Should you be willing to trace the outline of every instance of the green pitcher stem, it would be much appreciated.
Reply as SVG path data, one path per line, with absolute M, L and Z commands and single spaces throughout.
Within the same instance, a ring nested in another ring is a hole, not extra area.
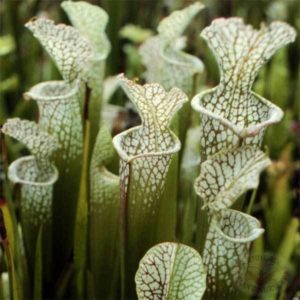
M 89 184 L 90 188 L 88 224 L 88 263 L 92 279 L 94 293 L 96 298 L 114 299 L 117 297 L 116 290 L 116 285 L 120 275 L 118 270 L 120 266 L 120 256 L 119 252 L 120 244 L 119 238 L 120 214 L 119 177 L 107 170 L 106 166 L 112 158 L 114 151 L 111 142 L 112 138 L 108 129 L 104 124 L 102 124 L 95 143 L 90 165 L 90 180 Z

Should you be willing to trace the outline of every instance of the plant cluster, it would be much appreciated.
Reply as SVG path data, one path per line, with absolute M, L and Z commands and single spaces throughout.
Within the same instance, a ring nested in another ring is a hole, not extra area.
M 144 86 L 120 73 L 115 80 L 133 104 L 141 120 L 140 125 L 128 129 L 112 137 L 103 113 L 107 104 L 103 99 L 105 63 L 111 47 L 105 32 L 109 16 L 100 7 L 84 2 L 64 1 L 61 6 L 68 16 L 73 26 L 57 24 L 47 18 L 34 18 L 25 25 L 48 53 L 60 72 L 62 79 L 39 83 L 24 94 L 24 99 L 36 101 L 39 113 L 37 122 L 14 118 L 8 119 L 1 129 L 2 133 L 26 145 L 29 155 L 19 158 L 10 164 L 7 171 L 9 180 L 15 185 L 14 194 L 7 185 L 7 201 L 0 206 L 0 235 L 3 246 L 8 277 L 2 276 L 0 282 L 0 299 L 46 298 L 139 299 L 232 299 L 241 293 L 240 287 L 246 279 L 251 244 L 265 232 L 257 219 L 241 209 L 246 191 L 258 189 L 260 173 L 271 165 L 271 161 L 261 148 L 266 128 L 280 121 L 284 112 L 270 101 L 251 90 L 260 69 L 278 49 L 294 41 L 296 36 L 295 30 L 287 23 L 276 21 L 257 30 L 237 17 L 216 19 L 200 33 L 219 63 L 220 83 L 212 89 L 204 90 L 202 84 L 205 67 L 200 59 L 185 52 L 186 40 L 183 33 L 196 15 L 205 7 L 199 2 L 174 12 L 160 22 L 155 36 L 150 37 L 139 47 L 140 56 L 145 67 Z M 119 155 L 119 173 L 111 166 Z M 16 210 L 15 203 L 19 201 L 20 207 Z

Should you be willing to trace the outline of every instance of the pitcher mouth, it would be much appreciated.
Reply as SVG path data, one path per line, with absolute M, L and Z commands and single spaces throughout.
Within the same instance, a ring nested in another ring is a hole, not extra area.
M 29 91 L 24 93 L 25 100 L 33 99 L 39 101 L 58 101 L 67 99 L 74 96 L 78 93 L 80 84 L 77 80 L 74 84 L 69 84 L 62 80 L 57 80 L 53 81 L 48 81 L 37 84 L 32 87 Z
M 184 60 L 177 60 L 172 57 L 169 56 L 167 52 L 167 47 L 163 47 L 160 52 L 161 57 L 166 61 L 171 64 L 179 66 L 179 67 L 192 68 L 195 73 L 203 73 L 204 69 L 204 66 L 201 60 L 194 56 L 179 50 L 172 50 L 179 55 L 181 55 Z
M 171 155 L 175 153 L 180 152 L 179 151 L 181 147 L 181 143 L 177 136 L 170 130 L 170 134 L 174 142 L 174 144 L 166 150 L 160 150 L 162 151 L 143 153 L 135 155 L 130 155 L 121 147 L 122 143 L 121 142 L 124 137 L 125 136 L 139 129 L 141 125 L 139 125 L 125 131 L 115 136 L 112 141 L 115 148 L 121 159 L 129 163 L 134 160 L 138 158 L 152 157 L 166 155 Z
M 220 236 L 229 241 L 235 243 L 248 243 L 253 241 L 258 238 L 261 234 L 263 234 L 264 230 L 261 226 L 260 222 L 255 218 L 242 212 L 231 209 L 226 209 L 228 210 L 222 211 L 229 214 L 239 214 L 241 218 L 245 219 L 249 225 L 249 228 L 248 233 L 243 235 L 244 236 L 237 237 L 231 236 L 225 232 L 223 231 L 222 224 L 218 224 L 220 223 L 213 217 L 212 221 L 214 225 L 214 229 L 217 231 Z M 222 223 L 222 218 L 225 218 L 222 215 L 220 220 Z M 235 225 L 240 227 L 240 224 Z
M 234 133 L 242 138 L 245 138 L 249 136 L 254 136 L 258 134 L 261 130 L 268 126 L 272 124 L 277 123 L 281 120 L 284 114 L 280 108 L 261 96 L 251 91 L 251 95 L 253 95 L 257 100 L 261 102 L 269 108 L 269 118 L 261 123 L 253 124 L 244 128 L 239 127 L 229 120 L 212 111 L 209 110 L 204 107 L 201 102 L 202 98 L 206 95 L 214 92 L 217 87 L 203 92 L 202 92 L 193 97 L 191 104 L 193 109 L 214 119 L 220 122 Z
M 49 165 L 52 169 L 50 174 L 46 181 L 31 181 L 25 178 L 20 169 L 21 166 L 25 164 L 29 168 L 32 167 L 31 162 L 35 161 L 35 157 L 33 156 L 27 156 L 18 159 L 11 163 L 8 169 L 8 176 L 9 178 L 12 182 L 27 185 L 37 186 L 40 187 L 52 185 L 56 182 L 59 176 L 57 168 L 53 165 Z

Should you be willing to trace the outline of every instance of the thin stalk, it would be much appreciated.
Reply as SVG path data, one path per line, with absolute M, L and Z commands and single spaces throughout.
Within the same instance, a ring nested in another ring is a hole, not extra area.
M 21 286 L 17 272 L 14 259 L 15 247 L 13 236 L 13 222 L 6 202 L 3 206 L 1 203 L 0 212 L 0 219 L 1 235 L 2 243 L 4 251 L 6 258 L 7 267 L 10 280 L 11 289 L 14 300 L 22 299 L 22 290 Z
M 42 240 L 43 228 L 41 225 L 38 235 L 36 243 L 35 254 L 35 260 L 34 279 L 34 287 L 33 298 L 36 299 L 42 299 L 42 292 L 43 272 L 43 264 L 42 259 L 43 255 L 42 244 Z
M 251 214 L 255 201 L 257 193 L 257 189 L 254 189 L 251 194 L 251 198 L 250 199 L 249 204 L 246 211 L 247 214 Z
M 283 278 L 285 273 L 287 269 L 281 266 L 287 266 L 293 253 L 295 249 L 297 239 L 296 238 L 298 233 L 299 225 L 299 221 L 297 218 L 293 218 L 290 222 L 281 244 L 276 256 L 276 260 L 274 264 L 271 272 L 271 276 L 266 285 L 264 289 L 264 292 L 261 298 L 263 300 L 273 300 L 277 299 L 277 293 L 278 289 L 282 283 Z
M 84 104 L 83 108 L 84 128 L 84 142 L 83 157 L 81 177 L 79 193 L 78 205 L 77 210 L 75 230 L 75 244 L 74 249 L 75 261 L 75 265 L 77 270 L 76 283 L 76 297 L 83 298 L 85 290 L 85 274 L 87 250 L 87 241 L 88 219 L 88 205 L 89 193 L 88 189 L 89 167 L 90 141 L 90 123 L 88 119 L 88 110 L 91 91 L 86 84 Z

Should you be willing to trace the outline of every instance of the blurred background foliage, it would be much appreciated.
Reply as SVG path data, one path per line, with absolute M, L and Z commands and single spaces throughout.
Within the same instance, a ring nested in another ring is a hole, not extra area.
M 269 128 L 264 147 L 274 162 L 263 176 L 258 191 L 247 194 L 244 203 L 244 211 L 250 211 L 261 220 L 267 233 L 253 245 L 250 265 L 249 282 L 260 282 L 250 287 L 244 294 L 264 299 L 275 299 L 272 294 L 274 290 L 267 287 L 271 284 L 280 287 L 279 299 L 291 299 L 296 296 L 300 297 L 300 240 L 297 220 L 300 216 L 300 39 L 299 35 L 300 25 L 300 0 L 205 0 L 206 9 L 199 14 L 187 32 L 188 38 L 187 52 L 194 54 L 202 59 L 206 68 L 206 77 L 204 83 L 199 89 L 204 89 L 218 84 L 218 68 L 212 54 L 205 43 L 199 36 L 201 30 L 215 18 L 220 17 L 238 16 L 244 18 L 246 22 L 258 28 L 261 23 L 276 20 L 286 21 L 298 31 L 296 42 L 278 52 L 260 73 L 255 84 L 254 90 L 281 107 L 286 113 L 281 123 Z M 34 103 L 23 99 L 22 94 L 36 83 L 59 78 L 59 74 L 53 63 L 24 25 L 32 16 L 44 16 L 58 22 L 69 23 L 60 6 L 61 1 L 51 0 L 1 0 L 0 5 L 0 121 L 1 125 L 9 117 L 17 117 L 33 120 L 37 119 L 37 108 Z M 87 2 L 99 5 L 106 10 L 110 17 L 107 32 L 112 45 L 112 50 L 107 62 L 107 77 L 124 72 L 131 78 L 142 78 L 144 70 L 138 52 L 139 45 L 148 37 L 155 34 L 155 29 L 160 20 L 174 10 L 184 7 L 194 1 L 178 0 L 91 0 Z M 126 99 L 118 89 L 109 99 L 110 103 L 122 105 L 126 108 L 119 112 L 113 121 L 112 132 L 115 134 L 137 123 L 138 118 L 132 108 L 125 103 Z M 7 154 L 9 163 L 24 153 L 23 147 L 16 143 L 7 147 L 7 153 L 3 153 L 1 158 Z M 1 198 L 5 197 L 2 184 L 1 189 Z M 4 174 L 1 170 L 2 183 Z M 116 170 L 116 166 L 111 167 Z

